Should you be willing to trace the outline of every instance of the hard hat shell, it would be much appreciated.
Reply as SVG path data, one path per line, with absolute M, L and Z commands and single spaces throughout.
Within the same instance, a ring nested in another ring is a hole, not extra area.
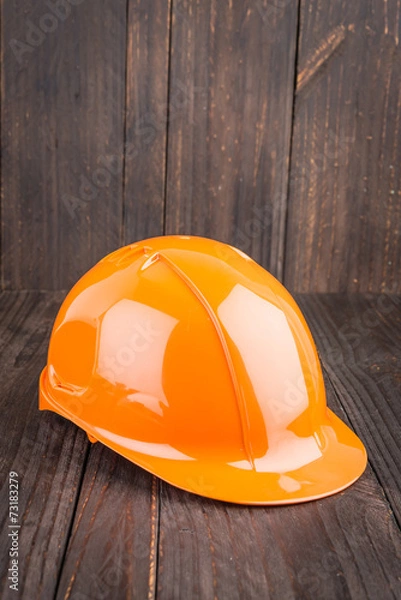
M 242 252 L 220 242 L 193 236 L 164 236 L 126 246 L 105 257 L 78 281 L 63 302 L 53 327 L 46 366 L 40 377 L 40 408 L 54 410 L 84 429 L 92 441 L 98 440 L 140 466 L 177 487 L 212 498 L 245 504 L 283 504 L 314 500 L 342 490 L 359 478 L 366 466 L 367 454 L 359 438 L 326 406 L 325 389 L 318 355 L 310 331 L 299 308 L 285 288 L 270 274 Z

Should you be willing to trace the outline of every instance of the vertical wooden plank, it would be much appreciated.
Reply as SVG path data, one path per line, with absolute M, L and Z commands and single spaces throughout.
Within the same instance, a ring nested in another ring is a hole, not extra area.
M 401 245 L 401 165 L 400 121 L 401 109 L 401 3 L 380 0 L 352 3 L 342 0 L 325 4 L 318 0 L 301 0 L 299 53 L 292 160 L 291 165 L 285 282 L 293 291 L 400 291 Z
M 3 99 L 2 95 L 3 87 L 3 59 L 4 55 L 3 48 L 3 30 L 2 23 L 3 17 L 1 4 L 0 7 L 0 292 L 4 290 L 3 283 L 3 220 L 2 216 L 3 206 L 3 197 L 2 174 L 2 162 L 3 158 L 2 145 L 2 105 Z
M 168 73 L 171 0 L 156 0 L 152 2 L 145 0 L 129 0 L 128 24 L 126 141 L 125 166 L 124 215 L 124 238 L 127 243 L 163 233 L 167 121 L 168 107 Z
M 3 284 L 5 288 L 67 288 L 89 267 L 104 254 L 119 245 L 122 213 L 122 170 L 115 162 L 123 152 L 125 89 L 126 23 L 126 0 L 49 0 L 45 2 L 8 0 L 2 3 L 2 89 L 3 97 L 2 114 Z
M 242 249 L 277 275 L 281 276 L 288 165 L 292 111 L 297 22 L 297 2 L 271 2 L 267 0 L 249 0 L 242 2 L 208 0 L 204 1 L 177 0 L 173 5 L 167 180 L 166 233 L 203 235 L 228 242 Z

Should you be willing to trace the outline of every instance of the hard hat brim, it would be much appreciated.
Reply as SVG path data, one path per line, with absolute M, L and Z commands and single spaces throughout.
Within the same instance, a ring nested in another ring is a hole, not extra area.
M 315 500 L 337 493 L 347 488 L 359 478 L 366 468 L 367 460 L 366 450 L 359 439 L 332 411 L 328 410 L 327 423 L 323 424 L 318 436 L 323 441 L 322 454 L 320 458 L 296 470 L 284 472 L 266 472 L 253 470 L 251 465 L 247 468 L 240 468 L 217 461 L 169 459 L 144 455 L 113 443 L 96 433 L 99 440 L 128 459 L 171 484 L 184 490 L 214 499 L 241 504 L 268 505 L 289 504 Z
M 314 437 L 319 451 L 319 457 L 296 469 L 283 471 L 263 470 L 263 462 L 256 461 L 256 469 L 245 460 L 240 466 L 221 461 L 216 456 L 209 460 L 193 458 L 182 453 L 177 449 L 164 444 L 157 456 L 153 448 L 150 453 L 134 450 L 129 442 L 121 443 L 125 439 L 94 427 L 90 428 L 75 415 L 69 413 L 51 397 L 45 383 L 46 367 L 42 373 L 40 383 L 40 408 L 53 410 L 64 415 L 86 431 L 91 436 L 137 465 L 173 485 L 186 491 L 218 500 L 241 504 L 260 505 L 273 505 L 297 503 L 319 499 L 339 492 L 347 488 L 359 478 L 366 468 L 367 454 L 363 444 L 352 430 L 334 413 L 330 409 L 326 409 L 325 418 Z M 301 446 L 303 438 L 299 438 L 301 452 Z M 295 445 L 292 450 L 297 451 Z

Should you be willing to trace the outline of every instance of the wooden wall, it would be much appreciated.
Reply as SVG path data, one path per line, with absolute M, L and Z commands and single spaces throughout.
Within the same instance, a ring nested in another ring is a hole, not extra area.
M 100 257 L 122 244 L 154 235 L 180 233 L 210 236 L 237 245 L 280 278 L 292 291 L 401 291 L 401 128 L 401 1 L 293 0 L 47 0 L 3 0 L 1 7 L 1 181 L 1 282 L 4 289 L 66 289 Z

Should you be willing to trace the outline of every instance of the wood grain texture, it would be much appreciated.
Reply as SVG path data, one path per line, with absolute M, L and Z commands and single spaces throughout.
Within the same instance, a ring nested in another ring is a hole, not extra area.
M 50 412 L 40 413 L 37 406 L 37 391 L 39 374 L 46 361 L 48 335 L 57 309 L 63 294 L 47 294 L 35 292 L 3 292 L 0 296 L 0 379 L 1 383 L 0 458 L 1 489 L 0 500 L 1 545 L 0 550 L 0 595 L 4 600 L 16 597 L 38 599 L 54 597 L 58 575 L 67 541 L 88 442 L 84 433 L 65 420 Z M 10 539 L 7 534 L 11 531 L 8 510 L 8 475 L 10 471 L 18 472 L 19 490 L 19 593 L 9 589 L 8 573 Z
M 401 530 L 395 518 L 399 518 L 400 379 L 401 297 L 375 296 L 311 295 L 297 297 L 312 329 L 326 370 L 328 405 L 361 436 L 368 449 L 370 463 L 364 475 L 352 486 L 340 494 L 314 502 L 284 507 L 247 507 L 209 500 L 168 486 L 98 443 L 89 448 L 85 433 L 55 414 L 37 411 L 37 379 L 45 360 L 50 326 L 64 294 L 36 292 L 3 292 L 0 296 L 0 370 L 2 419 L 0 423 L 1 525 L 4 540 L 8 529 L 7 502 L 7 475 L 12 468 L 20 474 L 20 595 L 24 598 L 92 599 L 115 598 L 206 599 L 339 599 L 376 600 L 399 599 L 401 592 Z M 8 567 L 8 546 L 2 543 L 0 554 L 0 581 L 2 598 L 13 598 L 16 594 L 7 588 L 5 574 Z
M 57 596 L 61 600 L 90 598 L 103 599 L 127 598 L 144 600 L 153 598 L 156 578 L 157 523 L 158 513 L 157 482 L 152 476 L 97 442 L 91 449 L 75 517 L 72 533 L 61 575 Z
M 299 598 L 311 599 L 397 599 L 401 592 L 400 565 L 401 553 L 401 533 L 372 470 L 369 465 L 363 477 L 344 492 L 322 500 L 293 506 L 275 507 L 253 507 L 239 506 L 210 500 L 186 493 L 163 483 L 161 489 L 159 567 L 157 597 L 161 600 L 194 598 L 227 600 L 254 599 L 295 600 Z M 328 404 L 344 421 L 349 422 L 339 403 L 331 384 L 327 382 Z
M 297 20 L 297 2 L 272 3 L 267 0 L 248 0 L 244 3 L 179 0 L 173 4 L 167 179 L 166 216 L 166 232 L 170 234 L 193 234 L 211 237 L 236 245 L 280 277 L 282 268 L 288 168 L 293 92 Z
M 124 209 L 124 225 L 123 238 L 126 243 L 162 234 L 164 217 L 166 145 L 168 110 L 168 75 L 170 31 L 170 16 L 171 0 L 128 0 L 127 78 L 126 97 L 126 131 Z
M 338 395 L 356 431 L 366 445 L 371 463 L 401 527 L 401 376 L 401 359 L 400 355 L 401 339 L 401 304 L 384 295 L 366 297 L 357 295 L 345 296 L 336 294 L 303 296 L 299 298 L 305 315 L 311 327 L 322 356 L 322 360 Z
M 122 214 L 122 172 L 114 163 L 116 158 L 122 151 L 124 131 L 126 32 L 126 0 L 72 0 L 68 2 L 43 2 L 10 0 L 1 4 L 2 42 L 2 186 L 3 256 L 2 279 L 4 288 L 66 289 L 101 256 L 119 245 Z
M 301 0 L 297 81 L 292 150 L 284 283 L 294 291 L 304 292 L 349 291 L 401 291 L 401 156 L 400 133 L 401 98 L 401 2 L 380 1 L 350 3 L 345 0 L 324 4 L 317 0 Z

